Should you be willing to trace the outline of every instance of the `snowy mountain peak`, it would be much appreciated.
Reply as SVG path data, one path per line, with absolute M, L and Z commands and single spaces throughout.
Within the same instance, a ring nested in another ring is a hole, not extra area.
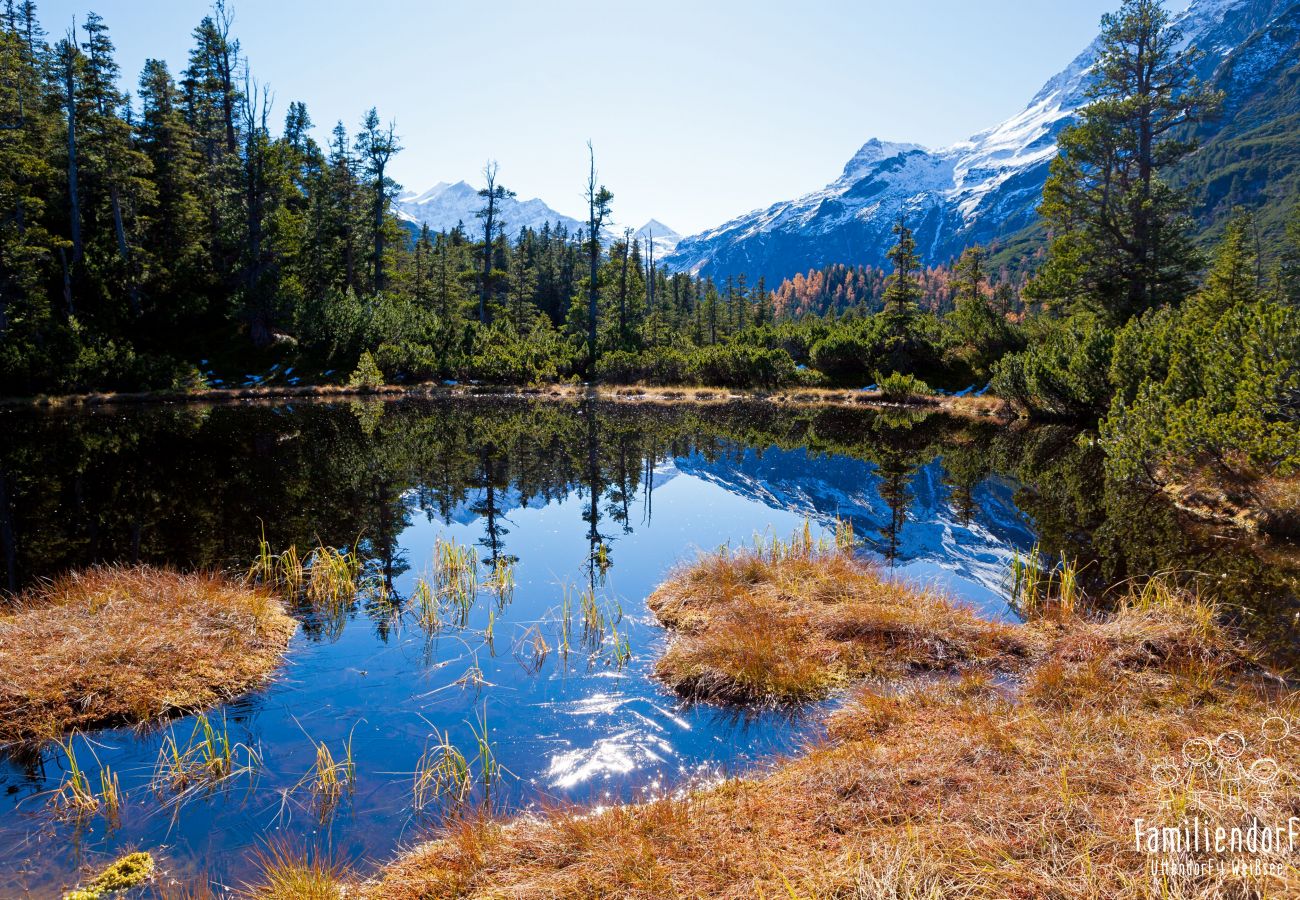
M 433 232 L 449 230 L 460 224 L 472 231 L 479 225 L 475 214 L 483 205 L 483 200 L 478 194 L 478 189 L 462 180 L 454 183 L 439 182 L 424 192 L 407 191 L 399 195 L 395 203 L 398 214 L 403 218 L 418 225 L 428 225 Z M 557 212 L 539 199 L 506 199 L 500 202 L 500 220 L 508 236 L 515 237 L 525 228 L 539 230 L 546 224 L 553 226 L 562 225 L 572 233 L 583 227 L 577 220 Z
M 682 238 L 680 234 L 656 219 L 652 218 L 644 225 L 634 233 L 633 237 L 643 242 L 648 239 L 652 241 L 656 260 L 664 258 L 673 252 Z
M 663 237 L 680 239 L 681 235 L 671 228 L 658 220 L 652 218 L 648 222 L 635 232 L 634 236 L 642 238 L 649 237 L 658 238 Z
M 883 160 L 898 157 L 911 152 L 925 152 L 925 148 L 917 144 L 882 141 L 873 137 L 861 147 L 845 166 L 841 179 L 857 177 L 868 167 L 876 164 Z
M 482 224 L 476 213 L 483 207 L 484 201 L 478 194 L 478 188 L 462 180 L 455 182 L 439 182 L 423 192 L 403 191 L 394 202 L 397 214 L 403 219 L 416 225 L 427 225 L 434 232 L 450 230 L 459 224 L 472 234 L 481 236 Z M 556 211 L 540 199 L 515 199 L 500 200 L 498 223 L 513 240 L 524 228 L 539 231 L 546 225 L 565 228 L 571 236 L 585 228 L 585 223 Z M 635 232 L 635 238 L 642 240 L 652 236 L 656 259 L 672 254 L 682 236 L 657 219 L 652 219 Z M 606 245 L 616 237 L 613 229 L 606 228 L 602 237 Z

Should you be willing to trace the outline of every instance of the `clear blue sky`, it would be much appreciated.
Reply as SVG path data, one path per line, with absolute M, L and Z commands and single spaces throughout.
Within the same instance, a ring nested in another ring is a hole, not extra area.
M 1119 0 L 778 0 L 657 0 L 647 3 L 505 0 L 494 3 L 381 0 L 234 0 L 235 27 L 256 78 L 274 90 L 278 119 L 290 100 L 306 100 L 321 139 L 340 117 L 353 129 L 369 106 L 396 120 L 404 148 L 392 172 L 405 187 L 420 190 L 440 180 L 477 182 L 486 158 L 499 161 L 501 181 L 524 198 L 537 196 L 567 215 L 581 215 L 587 138 L 594 140 L 601 178 L 615 194 L 614 219 L 636 227 L 653 215 L 685 234 L 718 224 L 736 214 L 814 189 L 833 179 L 856 149 L 871 136 L 939 146 L 958 141 L 1018 111 L 1045 80 L 1068 63 L 1095 35 L 1100 16 Z M 208 7 L 208 0 L 38 0 L 44 25 L 55 36 L 91 8 L 109 23 L 128 85 L 133 87 L 146 57 L 165 57 L 176 74 L 184 67 L 191 31 Z

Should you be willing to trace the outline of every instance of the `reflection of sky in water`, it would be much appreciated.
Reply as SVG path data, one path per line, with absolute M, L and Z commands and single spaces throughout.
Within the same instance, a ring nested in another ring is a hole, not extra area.
M 5 793 L 0 810 L 0 843 L 11 848 L 0 861 L 0 895 L 50 886 L 41 873 L 64 885 L 83 857 L 95 861 L 126 848 L 162 848 L 173 876 L 206 874 L 232 885 L 249 876 L 247 852 L 278 836 L 328 845 L 345 860 L 381 860 L 422 832 L 411 806 L 412 772 L 434 733 L 444 733 L 472 759 L 473 734 L 485 721 L 513 804 L 552 798 L 595 802 L 676 787 L 692 777 L 717 777 L 794 748 L 811 723 L 779 713 L 749 714 L 681 704 L 649 676 L 666 638 L 646 609 L 645 598 L 670 567 L 702 550 L 748 542 L 756 532 L 788 536 L 809 516 L 823 522 L 838 514 L 852 519 L 858 534 L 876 546 L 890 512 L 878 495 L 875 467 L 856 460 L 774 450 L 733 454 L 710 463 L 696 455 L 659 464 L 651 496 L 638 491 L 628 506 L 626 526 L 609 518 L 610 496 L 602 498 L 600 532 L 606 537 L 613 565 L 596 595 L 612 616 L 618 606 L 634 658 L 621 672 L 602 661 L 589 666 L 577 625 L 567 668 L 554 648 L 537 673 L 528 672 L 521 643 L 539 631 L 552 649 L 559 644 L 559 609 L 566 584 L 575 604 L 587 576 L 589 499 L 581 488 L 556 501 L 519 506 L 517 492 L 498 491 L 501 551 L 518 557 L 514 601 L 498 612 L 486 597 L 475 606 L 467 629 L 448 628 L 430 638 L 407 616 L 375 619 L 359 608 L 335 640 L 314 640 L 299 632 L 283 670 L 268 688 L 225 709 L 232 739 L 258 749 L 262 763 L 259 778 L 169 810 L 147 788 L 164 734 L 115 729 L 76 742 L 83 767 L 94 757 L 116 770 L 130 798 L 119 829 L 107 835 L 99 818 L 74 842 L 44 814 L 41 793 L 57 786 L 65 760 L 51 752 L 31 779 L 12 761 L 0 767 Z M 974 519 L 963 524 L 950 508 L 938 461 L 912 476 L 907 518 L 897 536 L 897 571 L 904 577 L 937 582 L 993 615 L 1005 613 L 997 589 L 1009 555 L 1034 539 L 1012 504 L 1010 485 L 990 480 L 976 488 Z M 455 509 L 449 525 L 416 509 L 399 542 L 408 568 L 395 585 L 400 596 L 409 596 L 419 575 L 431 571 L 436 538 L 452 538 L 484 556 L 485 519 L 471 510 L 484 496 Z M 298 782 L 312 765 L 316 750 L 307 736 L 339 753 L 350 736 L 358 769 L 356 794 L 331 821 L 319 824 Z M 188 719 L 172 725 L 181 739 L 190 732 Z M 469 687 L 466 676 L 477 671 L 484 684 Z M 483 639 L 490 613 L 496 639 Z

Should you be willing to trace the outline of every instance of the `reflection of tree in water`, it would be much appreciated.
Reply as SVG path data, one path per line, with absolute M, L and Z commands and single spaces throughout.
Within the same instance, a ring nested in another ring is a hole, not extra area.
M 1103 453 L 1087 433 L 1069 427 L 1045 426 L 1033 429 L 1001 432 L 992 443 L 989 454 L 991 468 L 1011 476 L 1022 484 L 1014 499 L 1034 524 L 1043 550 L 1052 559 L 1071 559 L 1081 567 L 1086 589 L 1105 604 L 1112 586 L 1165 572 L 1215 600 L 1229 617 L 1242 625 L 1279 665 L 1294 666 L 1300 653 L 1300 557 L 1276 544 L 1256 543 L 1228 530 L 1187 519 L 1158 492 L 1112 482 L 1104 476 Z
M 349 405 L 307 404 L 202 408 L 140 407 L 102 413 L 9 413 L 0 452 L 0 587 L 20 588 L 34 578 L 101 561 L 139 561 L 180 566 L 245 569 L 263 529 L 274 547 L 351 546 L 361 534 L 372 568 L 389 586 L 408 568 L 398 540 L 416 512 L 447 523 L 467 509 L 483 521 L 479 544 L 488 561 L 528 551 L 510 546 L 506 506 L 581 496 L 592 584 L 609 557 L 612 535 L 630 531 L 639 490 L 642 523 L 651 521 L 655 467 L 661 459 L 694 454 L 711 461 L 746 449 L 799 448 L 872 462 L 889 516 L 877 535 L 867 535 L 891 561 L 901 552 L 917 469 L 942 455 L 950 506 L 963 522 L 978 516 L 977 487 L 990 471 L 1020 482 L 1015 501 L 1031 520 L 1047 553 L 1083 561 L 1096 585 L 1171 567 L 1217 573 L 1214 589 L 1223 600 L 1253 609 L 1248 615 L 1279 645 L 1296 641 L 1296 565 L 1245 548 L 1211 529 L 1191 527 L 1159 497 L 1106 484 L 1097 448 L 1069 428 L 1021 428 L 839 408 L 782 408 L 770 403 L 701 408 L 484 400 L 384 403 L 354 416 Z
M 510 529 L 501 523 L 505 520 L 500 503 L 500 493 L 509 489 L 508 479 L 498 483 L 498 471 L 505 468 L 496 463 L 496 448 L 490 444 L 484 444 L 480 451 L 480 471 L 482 498 L 469 509 L 484 520 L 484 534 L 476 543 L 488 552 L 481 562 L 493 568 L 500 562 L 515 562 L 519 558 L 515 555 L 503 553 L 504 539 Z
M 963 442 L 950 444 L 942 449 L 943 482 L 950 488 L 949 503 L 960 524 L 969 525 L 973 520 L 978 507 L 975 497 L 975 488 L 989 475 L 989 463 L 988 452 L 984 448 Z
M 901 530 L 906 520 L 907 507 L 912 497 L 909 487 L 909 482 L 916 469 L 907 466 L 903 460 L 891 457 L 881 462 L 877 471 L 880 478 L 878 485 L 878 493 L 888 507 L 889 515 L 885 525 L 879 531 L 884 540 L 883 554 L 887 562 L 892 563 L 896 560 Z
M 582 517 L 588 525 L 587 535 L 589 546 L 588 561 L 587 565 L 589 586 L 593 591 L 598 580 L 603 582 L 606 573 L 613 563 L 609 545 L 613 538 L 603 535 L 600 530 L 600 501 L 608 485 L 600 465 L 600 431 L 595 403 L 589 401 L 584 404 L 583 415 L 585 426 L 586 467 L 584 485 L 588 503 Z
M 897 559 L 903 529 L 907 519 L 907 511 L 912 499 L 911 482 L 920 468 L 938 455 L 939 450 L 927 430 L 916 427 L 923 422 L 911 417 L 889 417 L 881 416 L 872 421 L 873 431 L 869 444 L 871 448 L 871 459 L 876 463 L 877 492 L 889 511 L 888 519 L 879 532 L 883 542 L 877 547 L 888 563 L 893 564 Z

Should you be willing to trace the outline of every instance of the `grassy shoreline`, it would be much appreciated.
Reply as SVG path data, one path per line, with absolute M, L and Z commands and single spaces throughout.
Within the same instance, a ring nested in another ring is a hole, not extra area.
M 275 597 L 263 589 L 210 573 L 188 574 L 142 566 L 132 568 L 102 567 L 76 572 L 37 586 L 0 607 L 0 745 L 56 739 L 70 730 L 144 722 L 177 712 L 192 712 L 208 708 L 259 685 L 280 662 L 297 624 Z
M 945 412 L 949 414 L 1009 421 L 1015 417 L 1010 406 L 999 398 L 939 395 L 919 397 L 907 402 L 887 401 L 879 391 L 820 388 L 748 389 L 696 387 L 657 387 L 637 385 L 576 385 L 564 383 L 533 386 L 458 385 L 426 384 L 355 387 L 346 385 L 274 386 L 186 391 L 99 392 L 79 394 L 0 398 L 0 408 L 69 408 L 145 404 L 183 403 L 208 404 L 287 399 L 343 399 L 360 398 L 393 399 L 435 397 L 520 397 L 532 399 L 577 399 L 590 398 L 625 403 L 662 403 L 723 404 L 739 401 L 762 401 L 791 406 L 824 405 L 868 407 L 904 407 Z
M 846 558 L 846 548 L 806 545 L 706 557 L 672 576 L 658 605 L 689 639 L 713 646 L 714 684 L 747 685 L 745 692 L 717 691 L 715 700 L 786 700 L 784 681 L 753 682 L 753 656 L 734 651 L 738 634 L 780 632 L 790 614 L 822 623 L 828 611 L 840 616 L 840 633 L 864 636 L 879 667 L 829 719 L 829 737 L 767 772 L 640 803 L 598 810 L 563 809 L 510 821 L 472 815 L 451 820 L 433 840 L 410 849 L 367 882 L 347 885 L 348 894 L 379 900 L 454 897 L 789 897 L 1147 897 L 1290 896 L 1300 884 L 1294 853 L 1210 854 L 1212 860 L 1262 861 L 1262 875 L 1226 867 L 1203 875 L 1153 868 L 1146 831 L 1194 820 L 1228 830 L 1295 817 L 1300 736 L 1276 727 L 1300 715 L 1298 696 L 1262 671 L 1236 636 L 1219 626 L 1214 606 L 1161 580 L 1128 592 L 1110 614 L 1083 613 L 1068 590 L 1044 591 L 1025 624 L 1004 626 L 1017 632 L 1025 659 L 1009 684 L 998 677 L 999 667 L 972 655 L 943 678 L 918 677 L 970 630 L 961 608 L 925 596 L 905 629 L 895 628 L 900 597 Z M 804 652 L 802 661 L 828 670 L 841 664 L 844 648 Z M 784 592 L 788 610 L 771 616 L 772 592 Z M 862 583 L 850 590 L 837 589 L 847 574 Z M 797 651 L 798 640 L 773 643 Z M 1183 851 L 1173 861 L 1202 858 Z M 672 683 L 675 665 L 660 672 Z M 752 615 L 736 615 L 748 601 Z

